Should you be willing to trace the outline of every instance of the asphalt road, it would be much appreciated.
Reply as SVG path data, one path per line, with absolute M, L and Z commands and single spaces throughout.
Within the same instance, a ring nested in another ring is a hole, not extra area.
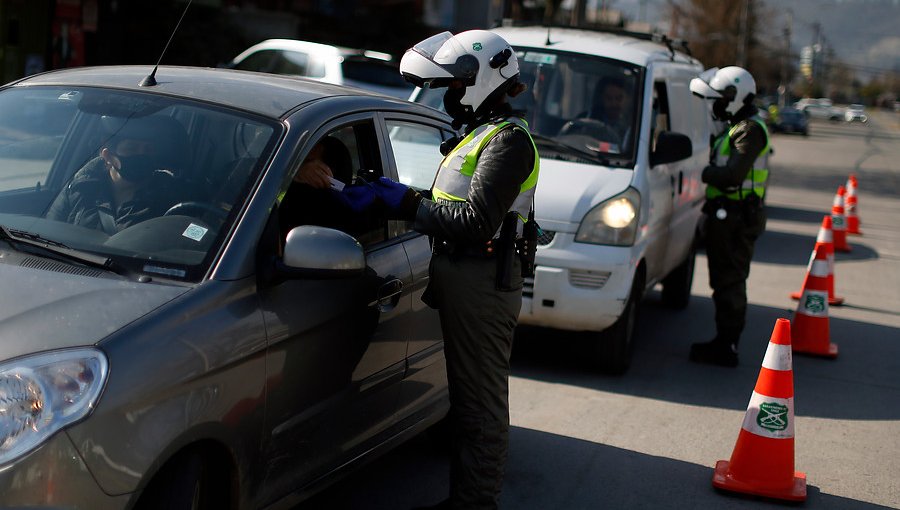
M 792 318 L 797 304 L 788 295 L 800 289 L 823 215 L 829 213 L 835 192 L 853 171 L 857 175 L 862 236 L 849 236 L 852 252 L 836 254 L 835 293 L 846 298 L 845 306 L 829 308 L 830 339 L 840 347 L 837 360 L 794 356 L 795 468 L 808 476 L 808 508 L 849 509 L 900 508 L 900 225 L 900 115 L 875 112 L 867 125 L 813 121 L 810 136 L 774 135 L 766 233 L 759 239 L 748 285 L 748 321 L 740 349 L 740 367 L 732 369 L 693 364 L 686 359 L 690 343 L 711 338 L 713 313 L 705 257 L 698 257 L 691 303 L 684 312 L 662 308 L 658 291 L 648 294 L 641 308 L 632 369 L 623 377 L 600 376 L 579 363 L 578 337 L 550 331 L 526 331 L 516 341 L 511 382 L 511 446 L 501 504 L 503 509 L 776 508 L 784 503 L 714 491 L 710 480 L 717 460 L 730 458 L 776 318 Z M 447 492 L 447 458 L 423 435 L 372 463 L 296 509 L 404 509 L 440 500 Z

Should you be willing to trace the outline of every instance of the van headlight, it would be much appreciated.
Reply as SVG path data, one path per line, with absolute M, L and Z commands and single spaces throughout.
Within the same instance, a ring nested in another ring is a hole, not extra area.
M 629 187 L 626 191 L 597 205 L 588 212 L 581 222 L 575 236 L 575 242 L 619 246 L 630 246 L 634 244 L 639 219 L 640 203 L 640 195 L 636 189 Z
M 101 351 L 91 348 L 74 349 L 46 352 L 0 363 L 0 466 L 4 466 L 39 446 L 59 430 L 88 416 L 96 404 L 107 377 L 108 367 L 106 357 Z

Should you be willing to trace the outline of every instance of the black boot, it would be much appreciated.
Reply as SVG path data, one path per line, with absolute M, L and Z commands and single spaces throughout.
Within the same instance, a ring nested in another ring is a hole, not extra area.
M 736 367 L 738 364 L 737 344 L 716 338 L 711 341 L 691 344 L 690 360 L 696 362 L 728 367 Z

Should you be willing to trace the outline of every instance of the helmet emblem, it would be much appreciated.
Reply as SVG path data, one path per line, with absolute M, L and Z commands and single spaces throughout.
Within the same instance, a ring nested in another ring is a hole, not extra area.
M 472 47 L 474 51 L 481 51 L 482 49 L 482 44 L 479 42 L 475 42 Z

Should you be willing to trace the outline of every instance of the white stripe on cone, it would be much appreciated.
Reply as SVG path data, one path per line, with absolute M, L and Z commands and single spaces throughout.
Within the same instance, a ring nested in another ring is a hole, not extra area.
M 794 409 L 793 398 L 786 399 L 770 397 L 753 391 L 742 426 L 744 430 L 759 436 L 776 439 L 789 439 L 794 437 Z
M 772 370 L 787 371 L 792 369 L 792 349 L 791 345 L 786 345 L 770 343 L 767 349 L 762 365 L 762 367 Z

